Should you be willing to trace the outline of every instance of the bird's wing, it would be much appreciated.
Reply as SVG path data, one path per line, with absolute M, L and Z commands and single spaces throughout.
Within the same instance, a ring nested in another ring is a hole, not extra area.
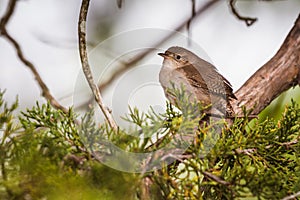
M 233 94 L 233 90 L 231 85 L 229 81 L 217 72 L 215 73 L 208 73 L 206 76 L 207 79 L 210 80 L 211 80 L 209 89 L 213 91 L 211 92 L 217 93 L 222 95 L 226 95 L 227 99 L 228 97 L 230 98 L 237 99 L 235 95 Z
M 196 67 L 188 65 L 184 66 L 179 69 L 185 73 L 189 80 L 191 85 L 197 88 L 201 88 L 204 92 L 208 94 L 211 93 L 215 94 L 219 96 L 223 96 L 225 98 L 232 98 L 236 99 L 236 98 L 232 91 L 232 87 L 228 80 L 226 79 L 216 71 L 216 68 L 211 64 L 203 60 L 205 62 L 206 68 L 205 67 L 206 72 L 200 73 L 204 70 L 196 66 Z
M 207 94 L 209 94 L 209 90 L 206 83 L 201 75 L 195 68 L 190 66 L 191 65 L 185 65 L 178 70 L 180 70 L 185 74 L 190 84 L 194 87 L 200 89 L 200 88 L 205 91 L 207 91 Z

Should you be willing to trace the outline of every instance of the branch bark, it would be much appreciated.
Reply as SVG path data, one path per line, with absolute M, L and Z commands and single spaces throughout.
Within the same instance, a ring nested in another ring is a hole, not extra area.
M 91 70 L 89 65 L 87 52 L 86 37 L 86 22 L 89 5 L 90 0 L 82 0 L 78 23 L 78 28 L 79 46 L 79 50 L 82 67 L 84 73 L 90 87 L 92 91 L 96 101 L 108 122 L 108 123 L 113 130 L 117 131 L 118 127 L 112 116 L 110 112 L 104 104 L 102 98 L 100 91 L 94 80 Z
M 231 103 L 237 116 L 243 114 L 241 107 L 244 106 L 249 109 L 254 108 L 251 114 L 257 115 L 278 96 L 283 92 L 290 88 L 300 84 L 300 15 L 299 15 L 293 27 L 278 51 L 273 57 L 249 78 L 244 84 L 235 94 L 238 100 Z

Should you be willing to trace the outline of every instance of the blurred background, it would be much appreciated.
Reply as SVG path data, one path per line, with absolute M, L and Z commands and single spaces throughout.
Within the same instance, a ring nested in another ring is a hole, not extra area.
M 300 11 L 300 1 L 296 0 L 258 1 L 254 0 L 239 0 L 236 5 L 238 12 L 243 16 L 258 18 L 258 21 L 248 28 L 244 22 L 237 19 L 231 12 L 227 1 L 221 1 L 210 8 L 192 22 L 189 32 L 185 29 L 159 46 L 133 68 L 126 72 L 106 88 L 103 92 L 106 104 L 113 109 L 113 113 L 117 119 L 127 111 L 128 104 L 146 110 L 151 106 L 159 111 L 163 109 L 166 100 L 158 81 L 158 75 L 162 60 L 157 54 L 172 45 L 186 46 L 194 51 L 214 64 L 219 70 L 231 83 L 235 91 L 259 68 L 271 58 L 277 51 L 290 30 Z M 73 106 L 78 107 L 89 100 L 91 94 L 86 82 L 82 75 L 78 50 L 77 26 L 80 2 L 71 0 L 28 0 L 18 1 L 17 7 L 9 23 L 7 29 L 20 44 L 27 58 L 34 64 L 54 96 L 65 106 Z M 116 1 L 108 0 L 91 1 L 87 24 L 90 60 L 96 80 L 103 81 L 107 80 L 123 61 L 126 62 L 148 48 L 152 48 L 154 44 L 191 16 L 192 6 L 192 0 L 124 0 L 121 9 L 117 7 Z M 41 91 L 29 70 L 19 60 L 16 56 L 16 52 L 6 40 L 0 37 L 0 89 L 6 89 L 5 99 L 11 103 L 18 95 L 21 110 L 35 105 L 36 101 L 45 102 L 41 95 Z M 264 111 L 262 117 L 276 117 L 282 106 L 289 102 L 292 97 L 299 102 L 300 98 L 300 88 L 296 87 L 281 96 Z M 8 0 L 0 0 L 0 16 L 5 12 Z M 196 9 L 202 6 L 208 1 L 196 0 Z

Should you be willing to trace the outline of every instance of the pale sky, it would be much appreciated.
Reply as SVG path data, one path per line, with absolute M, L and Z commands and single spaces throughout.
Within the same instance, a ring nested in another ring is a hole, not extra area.
M 193 22 L 191 35 L 195 45 L 201 47 L 210 60 L 231 83 L 235 91 L 260 67 L 274 55 L 290 30 L 299 13 L 300 7 L 300 1 L 296 0 L 270 2 L 265 1 L 238 1 L 237 8 L 241 15 L 259 18 L 253 26 L 248 27 L 232 15 L 225 1 L 211 8 Z M 46 83 L 53 94 L 58 99 L 80 91 L 85 82 L 79 80 L 80 69 L 77 45 L 77 23 L 80 1 L 66 0 L 32 0 L 28 1 L 18 1 L 16 10 L 7 29 L 20 44 L 27 58 L 34 63 Z M 190 1 L 176 0 L 126 0 L 121 10 L 117 8 L 115 1 L 107 0 L 91 1 L 88 26 L 89 30 L 93 29 L 96 23 L 114 24 L 104 43 L 94 38 L 92 42 L 97 45 L 90 55 L 94 70 L 97 71 L 97 65 L 100 65 L 100 71 L 96 73 L 96 79 L 101 79 L 100 75 L 106 76 L 103 70 L 113 66 L 109 59 L 103 67 L 104 59 L 96 53 L 110 43 L 109 56 L 123 56 L 127 53 L 148 47 L 162 35 L 171 31 L 184 19 L 191 14 L 191 8 Z M 165 99 L 158 82 L 158 75 L 162 59 L 155 54 L 160 50 L 149 56 L 136 68 L 127 73 L 105 94 L 106 104 L 115 108 L 116 112 L 126 110 L 128 104 L 146 109 L 150 106 L 159 106 L 164 103 Z M 5 40 L 0 37 L 0 58 L 1 62 L 0 75 L 0 89 L 6 89 L 6 100 L 13 101 L 18 94 L 20 102 L 21 109 L 34 105 L 36 100 L 42 100 L 39 89 L 30 71 L 16 58 L 14 48 Z M 179 35 L 160 48 L 164 49 L 169 45 L 184 45 L 187 34 Z M 79 99 L 66 98 L 61 101 L 65 106 L 70 106 Z M 0 15 L 2 16 L 8 0 L 0 0 Z M 198 0 L 197 7 L 201 6 L 204 1 Z M 90 38 L 96 34 L 89 33 Z

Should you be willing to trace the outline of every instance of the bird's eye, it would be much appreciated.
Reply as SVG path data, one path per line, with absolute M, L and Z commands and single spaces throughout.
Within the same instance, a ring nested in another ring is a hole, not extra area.
M 181 59 L 181 56 L 180 55 L 176 55 L 176 59 L 179 60 Z

